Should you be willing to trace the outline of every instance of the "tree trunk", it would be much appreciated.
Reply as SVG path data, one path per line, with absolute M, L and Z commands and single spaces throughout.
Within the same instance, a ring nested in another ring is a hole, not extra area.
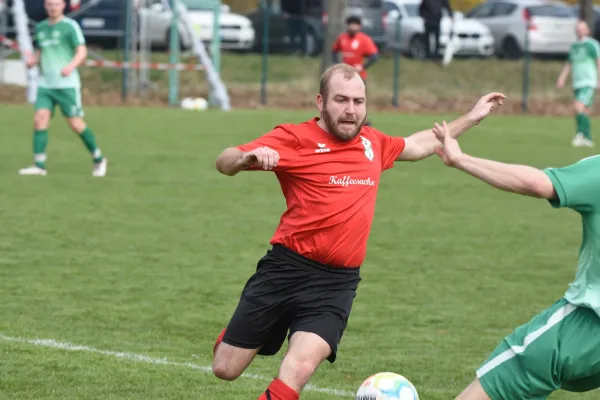
M 321 69 L 321 74 L 327 68 L 333 64 L 332 53 L 331 49 L 339 34 L 343 32 L 345 23 L 343 19 L 345 10 L 349 0 L 326 0 L 324 3 L 328 18 L 323 49 L 323 57 Z

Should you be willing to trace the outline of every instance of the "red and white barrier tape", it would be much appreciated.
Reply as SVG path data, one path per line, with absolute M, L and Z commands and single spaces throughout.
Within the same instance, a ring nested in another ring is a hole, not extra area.
M 139 69 L 162 70 L 194 71 L 206 70 L 204 66 L 200 64 L 186 64 L 152 63 L 126 62 L 98 60 L 87 59 L 84 64 L 89 67 L 96 67 L 114 69 Z M 6 37 L 0 35 L 0 42 L 13 50 L 18 51 L 19 49 L 17 42 Z
M 84 65 L 91 67 L 96 67 L 114 69 L 139 69 L 162 70 L 168 70 L 189 71 L 193 70 L 197 71 L 205 69 L 203 65 L 197 64 L 179 64 L 157 63 L 124 62 L 96 60 L 86 60 Z

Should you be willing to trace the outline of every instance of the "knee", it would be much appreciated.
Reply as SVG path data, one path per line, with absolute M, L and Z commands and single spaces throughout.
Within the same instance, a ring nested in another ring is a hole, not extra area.
M 236 370 L 233 365 L 233 363 L 228 362 L 228 360 L 216 358 L 215 359 L 212 366 L 213 373 L 217 378 L 228 381 L 232 381 L 238 378 L 241 374 L 241 372 Z
M 79 118 L 71 118 L 73 119 L 69 119 L 68 123 L 70 127 L 75 133 L 80 134 L 84 131 L 85 127 L 85 124 L 83 120 Z
M 304 382 L 308 382 L 318 367 L 320 363 L 314 360 L 310 359 L 305 359 L 291 358 L 287 360 L 286 367 L 288 374 L 293 376 L 295 382 L 302 386 Z
M 47 128 L 48 127 L 49 117 L 46 113 L 39 112 L 34 115 L 34 129 L 38 130 L 42 130 Z

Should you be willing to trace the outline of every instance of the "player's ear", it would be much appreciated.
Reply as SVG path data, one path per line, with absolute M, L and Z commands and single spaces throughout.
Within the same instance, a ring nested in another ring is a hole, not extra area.
M 319 94 L 321 93 L 317 94 L 316 103 L 319 110 L 321 113 L 323 110 L 323 106 L 324 100 L 321 94 Z

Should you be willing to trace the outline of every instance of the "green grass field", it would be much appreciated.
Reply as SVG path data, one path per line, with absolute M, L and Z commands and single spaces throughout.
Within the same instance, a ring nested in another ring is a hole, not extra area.
M 268 173 L 244 173 L 230 179 L 215 172 L 214 159 L 224 147 L 249 140 L 282 122 L 298 122 L 310 117 L 310 113 L 240 111 L 196 113 L 167 109 L 88 108 L 87 118 L 109 160 L 109 174 L 104 180 L 92 180 L 89 155 L 59 117 L 50 130 L 48 177 L 19 177 L 15 171 L 31 162 L 31 108 L 2 105 L 0 141 L 0 399 L 256 399 L 277 371 L 281 355 L 257 359 L 245 376 L 232 383 L 220 382 L 209 373 L 212 344 L 235 308 L 242 287 L 265 250 L 285 205 L 274 176 Z M 308 400 L 350 398 L 363 379 L 374 372 L 392 370 L 410 378 L 425 400 L 452 399 L 472 378 L 475 370 L 504 335 L 562 296 L 574 274 L 580 235 L 580 220 L 573 211 L 553 210 L 546 202 L 500 192 L 448 168 L 433 157 L 422 162 L 399 164 L 384 175 L 361 285 L 336 364 L 322 366 L 302 398 Z M 467 134 L 462 141 L 464 150 L 480 156 L 543 167 L 565 165 L 594 152 L 570 147 L 574 122 L 567 118 L 494 117 Z M 377 127 L 390 134 L 404 135 L 429 127 L 444 116 L 376 114 L 372 118 Z M 577 396 L 557 392 L 551 399 L 596 399 L 599 393 Z

